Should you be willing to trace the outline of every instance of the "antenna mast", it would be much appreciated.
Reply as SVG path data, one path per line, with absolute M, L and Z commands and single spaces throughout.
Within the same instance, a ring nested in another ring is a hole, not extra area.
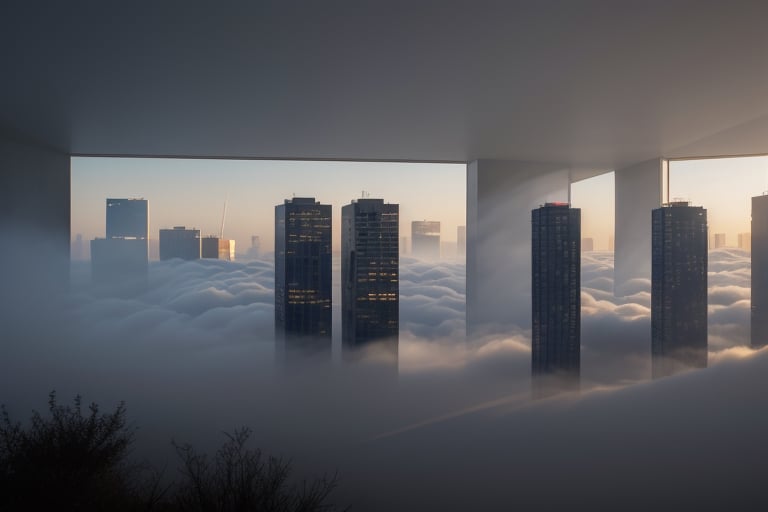
M 225 197 L 224 207 L 223 211 L 221 224 L 220 235 L 219 239 L 223 239 L 223 233 L 225 224 L 225 220 L 227 208 L 227 198 Z

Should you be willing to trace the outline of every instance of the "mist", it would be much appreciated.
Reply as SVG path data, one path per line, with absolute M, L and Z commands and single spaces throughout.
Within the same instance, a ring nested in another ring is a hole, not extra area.
M 334 358 L 329 364 L 288 373 L 274 365 L 274 270 L 271 262 L 173 261 L 151 263 L 147 289 L 131 296 L 92 287 L 87 263 L 73 261 L 70 292 L 64 296 L 45 292 L 45 278 L 18 274 L 6 265 L 9 283 L 3 316 L 5 334 L 0 357 L 0 399 L 14 419 L 25 420 L 32 409 L 44 410 L 48 392 L 55 388 L 62 403 L 77 394 L 108 409 L 125 400 L 130 421 L 138 430 L 134 457 L 175 469 L 171 439 L 212 451 L 222 440 L 220 433 L 246 424 L 254 430 L 253 443 L 264 451 L 293 459 L 297 477 L 339 472 L 338 502 L 351 504 L 354 510 L 484 510 L 505 509 L 547 510 L 577 503 L 628 509 L 668 503 L 693 506 L 737 505 L 755 496 L 768 459 L 761 440 L 768 425 L 763 388 L 768 355 L 748 349 L 749 255 L 736 249 L 710 252 L 710 368 L 650 382 L 650 283 L 637 279 L 627 297 L 613 298 L 612 254 L 596 252 L 582 255 L 582 393 L 534 402 L 530 400 L 530 330 L 506 326 L 503 333 L 465 338 L 464 266 L 457 263 L 426 263 L 405 257 L 401 261 L 401 323 L 399 376 L 376 373 L 375 353 L 368 363 L 350 366 L 339 363 L 338 325 L 334 326 Z

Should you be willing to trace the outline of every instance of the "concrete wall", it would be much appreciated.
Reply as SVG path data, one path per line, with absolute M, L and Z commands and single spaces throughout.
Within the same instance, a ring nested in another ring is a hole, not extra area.
M 0 133 L 0 264 L 4 278 L 0 299 L 3 307 L 2 318 L 10 317 L 13 311 L 22 313 L 31 309 L 40 309 L 45 300 L 59 295 L 68 289 L 69 278 L 70 222 L 70 158 L 68 154 L 15 138 L 11 135 Z
M 651 279 L 651 211 L 661 205 L 663 186 L 663 159 L 652 159 L 615 171 L 615 236 L 614 291 L 617 297 L 633 293 L 637 288 L 632 286 L 632 279 Z
M 467 331 L 471 336 L 487 332 L 508 332 L 513 327 L 531 328 L 531 210 L 546 202 L 557 201 L 568 201 L 570 184 L 569 169 L 563 165 L 513 161 L 477 160 L 469 163 L 467 170 Z

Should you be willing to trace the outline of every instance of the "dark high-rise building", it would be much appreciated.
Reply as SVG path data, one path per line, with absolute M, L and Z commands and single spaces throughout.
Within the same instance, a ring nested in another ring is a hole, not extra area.
M 412 228 L 411 239 L 411 256 L 421 259 L 436 261 L 440 259 L 440 235 L 441 229 L 439 221 L 412 221 L 411 230 Z
M 371 199 L 366 198 L 356 200 L 342 208 L 341 268 L 342 308 L 342 339 L 345 358 L 354 358 L 356 350 L 377 342 L 380 351 L 397 364 L 399 324 L 399 204 L 384 204 L 383 199 Z
M 206 259 L 217 259 L 229 261 L 234 261 L 235 257 L 235 240 L 223 239 L 213 235 L 204 237 L 201 240 L 201 258 Z
M 752 197 L 751 226 L 751 344 L 753 348 L 760 348 L 768 344 L 768 195 Z
M 106 238 L 132 238 L 147 239 L 149 230 L 148 201 L 143 199 L 122 199 L 106 198 Z
M 707 213 L 704 208 L 691 206 L 686 202 L 673 202 L 652 211 L 652 298 L 651 302 L 652 340 L 652 367 L 653 379 L 667 376 L 687 368 L 703 368 L 707 366 L 707 284 L 708 244 Z
M 292 358 L 294 353 L 300 356 L 319 352 L 330 357 L 332 325 L 331 321 L 332 253 L 331 236 L 332 206 L 318 203 L 314 198 L 293 198 L 275 207 L 275 323 L 278 336 L 278 358 Z
M 101 284 L 120 285 L 113 290 L 128 291 L 140 291 L 146 284 L 148 269 L 148 201 L 143 199 L 119 199 L 107 198 L 106 203 L 106 238 L 99 238 L 92 240 L 90 245 L 91 259 L 91 273 L 93 282 Z
M 566 203 L 548 203 L 532 212 L 532 389 L 535 397 L 541 397 L 561 391 L 575 391 L 579 390 L 580 368 L 580 223 L 580 209 L 572 208 Z
M 148 268 L 148 248 L 146 239 L 128 238 L 96 238 L 90 242 L 92 280 L 97 283 L 120 285 L 122 289 L 126 286 L 138 289 L 146 283 Z
M 159 230 L 159 252 L 160 260 L 166 260 L 174 258 L 179 258 L 185 260 L 191 260 L 200 259 L 201 253 L 201 245 L 200 230 L 194 229 L 186 229 L 185 226 L 177 226 L 172 229 L 163 229 Z

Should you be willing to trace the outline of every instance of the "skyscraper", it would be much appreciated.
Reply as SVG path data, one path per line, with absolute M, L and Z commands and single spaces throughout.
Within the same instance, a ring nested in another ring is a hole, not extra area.
M 345 357 L 354 357 L 356 350 L 376 342 L 386 356 L 396 364 L 397 360 L 399 325 L 399 204 L 384 204 L 383 199 L 371 199 L 366 198 L 356 200 L 342 208 L 342 259 L 341 263 L 342 283 L 342 338 Z
M 560 391 L 574 391 L 579 389 L 580 367 L 580 271 L 581 209 L 572 208 L 566 203 L 548 203 L 532 212 L 532 389 L 535 397 L 541 397 Z
M 466 258 L 466 226 L 457 226 L 457 256 L 462 259 Z
M 331 321 L 332 253 L 331 239 L 332 205 L 324 205 L 312 198 L 301 198 L 295 197 L 275 207 L 275 323 L 278 336 L 278 358 L 290 358 L 319 352 L 330 357 L 332 325 Z
M 141 199 L 124 199 L 106 198 L 106 239 L 119 238 L 131 238 L 148 239 L 149 223 L 148 204 L 147 200 Z
M 435 261 L 440 259 L 440 221 L 412 221 L 412 227 L 411 240 L 412 248 L 411 253 L 413 257 L 421 259 Z
M 714 236 L 714 249 L 724 248 L 726 245 L 726 234 L 724 233 L 715 233 Z
M 204 259 L 217 259 L 229 261 L 235 261 L 235 240 L 223 239 L 215 235 L 209 235 L 211 236 L 206 236 L 201 239 L 201 246 L 200 257 Z
M 124 199 L 106 198 L 106 238 L 99 238 L 92 240 L 90 246 L 92 279 L 95 283 L 119 285 L 121 290 L 139 291 L 146 283 L 148 268 L 148 201 L 143 199 Z
M 751 345 L 755 348 L 760 348 L 768 344 L 768 195 L 752 197 L 751 226 L 751 317 Z
M 653 378 L 665 377 L 687 368 L 703 368 L 707 366 L 707 244 L 708 240 L 707 213 L 704 208 L 691 206 L 686 202 L 673 202 L 652 211 L 652 298 L 651 302 L 652 340 L 652 368 Z
M 743 233 L 738 233 L 738 247 L 744 251 L 751 252 L 751 233 L 747 232 Z
M 582 238 L 581 245 L 581 251 L 584 252 L 590 252 L 594 251 L 594 239 L 590 237 L 584 237 L 586 238 Z
M 176 226 L 172 229 L 161 229 L 159 232 L 159 250 L 160 260 L 166 260 L 174 258 L 179 258 L 185 260 L 191 260 L 200 259 L 201 253 L 201 245 L 200 230 L 192 228 L 188 229 L 184 226 Z

